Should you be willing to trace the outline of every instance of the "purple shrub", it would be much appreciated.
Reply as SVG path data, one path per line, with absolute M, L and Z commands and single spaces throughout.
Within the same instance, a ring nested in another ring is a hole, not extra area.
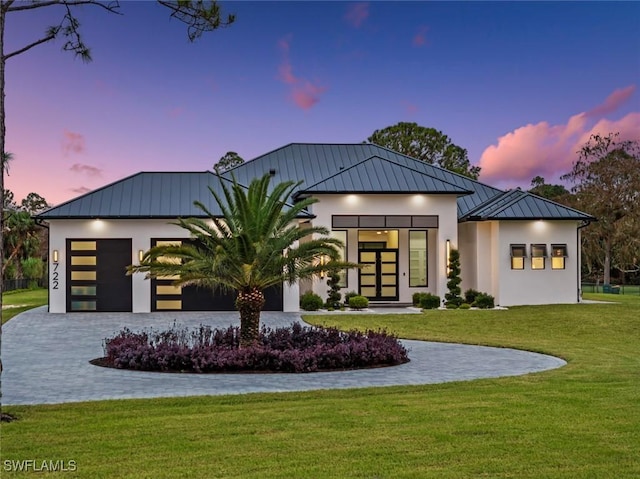
M 408 361 L 407 351 L 395 337 L 383 331 L 369 331 L 365 333 L 356 331 L 342 332 L 335 328 L 304 327 L 296 322 L 289 328 L 261 328 L 259 341 L 255 345 L 239 349 L 239 328 L 235 327 L 220 330 L 201 325 L 198 329 L 191 331 L 175 327 L 165 331 L 152 331 L 135 333 L 126 328 L 113 337 L 105 340 L 105 362 L 109 365 L 118 368 L 163 371 L 183 371 L 200 373 L 249 371 L 264 372 L 309 372 L 327 370 L 339 370 L 401 364 Z

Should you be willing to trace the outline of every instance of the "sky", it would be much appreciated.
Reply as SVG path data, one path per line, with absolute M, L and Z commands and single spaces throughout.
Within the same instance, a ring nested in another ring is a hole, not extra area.
M 33 191 L 55 205 L 141 171 L 206 171 L 229 150 L 248 160 L 293 142 L 324 143 L 361 143 L 376 130 L 404 121 L 441 130 L 456 144 L 467 149 L 471 162 L 481 167 L 480 181 L 502 188 L 528 187 L 537 174 L 554 184 L 570 169 L 578 149 L 595 133 L 619 132 L 622 139 L 640 139 L 640 2 L 222 2 L 222 11 L 236 14 L 236 23 L 189 43 L 185 25 L 170 17 L 170 11 L 152 1 L 121 1 L 120 16 L 91 5 L 76 8 L 84 41 L 91 49 L 93 61 L 86 64 L 63 50 L 63 40 L 45 43 L 6 61 L 6 150 L 14 155 L 5 183 L 19 201 Z M 6 20 L 5 55 L 42 37 L 47 26 L 59 23 L 65 11 L 57 6 L 10 13 Z

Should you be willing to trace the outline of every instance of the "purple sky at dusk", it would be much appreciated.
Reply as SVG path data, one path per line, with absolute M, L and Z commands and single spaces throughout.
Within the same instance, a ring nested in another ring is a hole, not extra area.
M 291 142 L 356 143 L 364 141 L 373 131 L 405 120 L 442 130 L 455 143 L 468 149 L 471 161 L 482 166 L 481 181 L 500 187 L 529 187 L 531 178 L 541 174 L 550 183 L 569 170 L 578 148 L 594 133 L 620 132 L 622 137 L 640 140 L 640 2 L 503 2 L 489 3 L 477 2 L 224 2 L 222 8 L 237 15 L 236 23 L 189 44 L 184 25 L 169 18 L 169 11 L 150 1 L 122 2 L 121 17 L 86 5 L 78 10 L 85 42 L 91 47 L 94 61 L 86 65 L 62 50 L 62 40 L 41 46 L 8 60 L 6 70 L 7 150 L 15 155 L 6 182 L 18 201 L 33 190 L 56 204 L 140 171 L 205 171 L 230 149 L 248 160 Z M 64 10 L 50 7 L 37 11 L 11 13 L 6 22 L 5 54 L 38 39 L 49 25 L 59 22 Z

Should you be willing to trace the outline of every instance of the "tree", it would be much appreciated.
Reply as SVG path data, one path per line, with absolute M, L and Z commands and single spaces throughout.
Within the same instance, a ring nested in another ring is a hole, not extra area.
M 571 171 L 561 178 L 574 184 L 571 190 L 574 194 L 571 205 L 596 217 L 598 221 L 583 230 L 583 262 L 589 272 L 602 272 L 605 284 L 609 284 L 612 268 L 622 273 L 640 270 L 640 179 L 640 143 L 636 141 L 618 141 L 618 134 L 610 133 L 606 136 L 592 135 L 589 140 L 580 150 Z
M 36 215 L 41 212 L 50 207 L 48 203 L 43 197 L 36 193 L 31 192 L 22 200 L 21 205 L 21 209 L 25 211 L 31 215 Z
M 244 163 L 244 159 L 237 154 L 236 152 L 232 151 L 228 151 L 225 155 L 221 157 L 219 161 L 215 164 L 214 164 L 213 168 L 216 174 L 219 175 L 231 169 Z
M 110 13 L 119 14 L 120 3 L 116 0 L 33 0 L 28 2 L 12 0 L 0 0 L 0 177 L 0 191 L 4 193 L 4 175 L 7 163 L 11 158 L 5 150 L 6 130 L 5 105 L 5 68 L 7 60 L 24 53 L 38 46 L 60 38 L 64 38 L 63 50 L 72 52 L 78 57 L 87 62 L 91 60 L 90 49 L 84 44 L 80 31 L 80 24 L 75 14 L 76 7 L 83 5 L 100 8 Z M 235 15 L 222 16 L 218 3 L 214 0 L 158 0 L 158 3 L 171 11 L 171 16 L 186 24 L 188 37 L 191 42 L 198 38 L 205 32 L 229 25 L 235 21 Z M 60 22 L 48 28 L 41 37 L 11 52 L 5 52 L 4 34 L 7 16 L 17 12 L 24 12 L 52 7 L 61 9 Z M 3 228 L 0 214 L 0 265 L 4 257 L 3 247 L 4 241 L 2 235 Z M 1 406 L 1 375 L 2 371 L 1 352 L 1 341 L 2 329 L 0 324 L 0 408 Z M 0 283 L 0 310 L 2 305 L 2 288 Z
M 162 276 L 180 276 L 175 285 L 195 285 L 217 290 L 237 292 L 236 306 L 240 314 L 241 346 L 247 346 L 258 339 L 261 311 L 265 301 L 264 290 L 270 287 L 312 277 L 332 268 L 344 268 L 357 266 L 339 260 L 339 252 L 343 245 L 340 240 L 326 236 L 329 232 L 327 228 L 319 226 L 303 228 L 297 223 L 297 217 L 318 200 L 309 197 L 290 205 L 285 202 L 300 184 L 291 181 L 277 184 L 268 195 L 270 178 L 268 174 L 259 179 L 254 179 L 247 189 L 233 180 L 230 188 L 225 185 L 228 180 L 220 179 L 223 196 L 209 188 L 222 213 L 222 218 L 215 217 L 200 201 L 193 203 L 208 216 L 208 221 L 196 218 L 180 219 L 174 223 L 190 232 L 196 243 L 191 245 L 152 247 L 144 256 L 140 264 L 129 266 L 129 273 L 144 272 L 151 278 Z M 321 236 L 306 238 L 309 234 Z
M 4 250 L 7 257 L 3 258 L 2 267 L 2 275 L 4 275 L 6 270 L 13 261 L 19 264 L 21 260 L 37 254 L 40 244 L 39 227 L 28 212 L 24 211 L 12 211 L 8 213 L 4 226 L 3 238 L 4 242 Z
M 17 210 L 18 206 L 15 202 L 15 198 L 14 193 L 10 190 L 4 188 L 3 195 L 3 213 L 6 213 L 8 209 L 10 211 Z
M 14 155 L 10 152 L 5 152 L 1 155 L 0 159 L 1 163 L 0 167 L 2 171 L 7 173 L 8 176 L 9 172 L 9 163 L 14 159 Z
M 554 184 L 546 184 L 544 178 L 540 176 L 536 176 L 531 181 L 531 188 L 529 192 L 550 200 L 556 201 L 560 201 L 571 193 L 563 186 Z
M 428 163 L 436 165 L 448 170 L 474 179 L 478 178 L 481 168 L 477 166 L 472 166 L 468 158 L 467 150 L 456 145 L 442 132 L 433 128 L 424 127 L 415 123 L 401 122 L 395 125 L 387 127 L 381 130 L 377 130 L 366 140 L 370 143 L 385 147 Z
M 447 284 L 448 291 L 445 295 L 446 305 L 453 305 L 457 308 L 463 302 L 463 298 L 461 296 L 461 290 L 460 286 L 461 280 L 460 275 L 461 271 L 460 266 L 460 257 L 458 249 L 451 249 L 449 256 L 449 262 L 447 276 L 448 279 Z

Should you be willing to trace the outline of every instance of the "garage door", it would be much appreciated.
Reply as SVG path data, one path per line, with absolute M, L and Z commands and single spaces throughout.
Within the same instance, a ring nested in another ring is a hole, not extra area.
M 132 278 L 126 275 L 126 267 L 131 264 L 132 246 L 131 239 L 68 239 L 66 248 L 67 268 L 67 311 L 128 312 L 132 311 Z
M 173 285 L 176 277 L 161 277 L 152 280 L 151 305 L 152 311 L 165 311 L 169 310 L 180 311 L 235 311 L 235 292 L 224 293 L 218 290 L 214 293 L 211 289 L 194 286 L 179 287 Z M 275 286 L 265 290 L 265 311 L 283 311 L 283 287 Z M 152 239 L 152 245 L 180 244 L 191 240 Z

